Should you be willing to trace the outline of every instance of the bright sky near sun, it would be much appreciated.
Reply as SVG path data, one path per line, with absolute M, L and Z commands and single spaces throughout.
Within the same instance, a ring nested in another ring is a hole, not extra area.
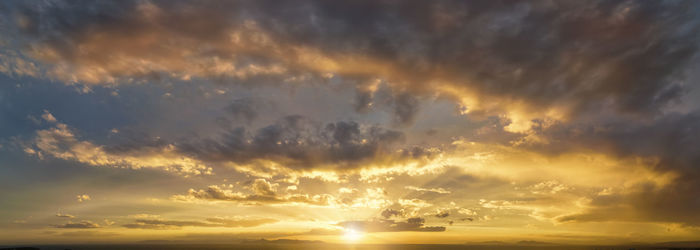
M 535 241 L 574 244 L 645 243 L 694 240 L 700 238 L 700 102 L 698 52 L 700 1 L 521 1 L 505 4 L 498 1 L 98 1 L 0 1 L 0 244 L 35 243 L 124 243 L 156 240 L 212 243 L 235 240 L 290 239 L 345 243 L 443 243 Z

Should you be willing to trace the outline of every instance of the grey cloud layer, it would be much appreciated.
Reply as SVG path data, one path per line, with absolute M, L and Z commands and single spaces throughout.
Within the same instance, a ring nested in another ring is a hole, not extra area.
M 373 125 L 364 125 L 351 121 L 343 121 L 323 124 L 301 116 L 288 116 L 270 125 L 251 133 L 243 127 L 233 129 L 220 139 L 185 145 L 180 146 L 182 151 L 207 161 L 227 161 L 243 164 L 255 160 L 265 159 L 275 161 L 286 167 L 296 169 L 326 168 L 330 167 L 339 169 L 360 167 L 364 163 L 378 163 L 430 157 L 431 151 L 418 147 L 402 149 L 401 144 L 404 139 L 404 134 L 399 131 L 386 129 Z
M 49 65 L 48 73 L 63 74 L 65 79 L 89 82 L 113 82 L 117 79 L 157 78 L 173 76 L 186 79 L 191 76 L 248 78 L 258 75 L 286 75 L 277 80 L 296 79 L 305 74 L 320 75 L 332 72 L 349 78 L 366 79 L 382 78 L 401 91 L 459 96 L 462 90 L 479 94 L 471 97 L 488 102 L 494 98 L 499 101 L 466 109 L 502 110 L 510 103 L 523 103 L 536 107 L 582 110 L 608 107 L 624 113 L 654 113 L 682 94 L 686 87 L 683 72 L 696 51 L 698 22 L 694 18 L 699 6 L 693 1 L 630 2 L 626 1 L 581 2 L 577 1 L 504 3 L 500 1 L 412 1 L 404 2 L 382 1 L 306 1 L 300 2 L 252 1 L 231 2 L 221 1 L 188 2 L 172 1 L 134 2 L 6 2 L 11 29 L 32 41 L 33 55 Z M 400 98 L 396 110 L 398 123 L 410 120 L 413 107 L 409 98 Z M 358 109 L 365 107 L 372 96 L 361 90 Z

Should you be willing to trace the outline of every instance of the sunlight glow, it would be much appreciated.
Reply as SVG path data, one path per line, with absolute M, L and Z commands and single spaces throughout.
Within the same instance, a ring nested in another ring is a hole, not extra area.
M 353 229 L 346 229 L 344 234 L 343 237 L 346 241 L 351 242 L 356 242 L 360 240 L 363 237 L 363 233 Z

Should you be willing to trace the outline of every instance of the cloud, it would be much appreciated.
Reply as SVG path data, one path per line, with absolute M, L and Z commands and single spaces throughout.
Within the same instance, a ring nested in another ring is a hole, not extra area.
M 251 189 L 255 194 L 263 196 L 274 196 L 276 192 L 276 189 L 275 191 L 277 185 L 275 183 L 274 185 L 268 182 L 264 179 L 255 179 L 253 183 Z
M 108 237 L 117 236 L 121 234 L 111 232 L 89 231 L 75 231 L 73 232 L 64 232 L 60 234 L 61 236 L 72 237 Z
M 78 202 L 88 201 L 92 199 L 91 198 L 90 196 L 86 194 L 81 194 L 83 195 L 77 195 L 76 197 Z
M 412 124 L 415 119 L 415 116 L 418 111 L 418 100 L 412 95 L 408 93 L 402 93 L 395 97 L 394 98 L 394 108 L 393 112 L 394 116 L 394 122 L 403 125 L 408 124 Z
M 363 232 L 396 232 L 409 231 L 432 232 L 442 232 L 446 230 L 446 228 L 441 226 L 425 226 L 425 219 L 417 217 L 413 218 L 409 218 L 405 221 L 399 221 L 384 219 L 376 219 L 364 221 L 346 221 L 338 223 L 338 225 L 347 229 L 351 229 Z
M 75 216 L 68 214 L 57 213 L 55 216 L 57 217 L 64 218 L 75 218 Z
M 355 209 L 360 208 L 381 208 L 389 205 L 393 202 L 387 197 L 386 191 L 382 188 L 367 188 L 362 192 L 358 190 L 351 192 L 343 192 L 342 187 L 337 195 L 304 193 L 303 190 L 294 190 L 293 193 L 277 193 L 273 187 L 278 186 L 260 178 L 253 181 L 246 182 L 247 187 L 240 188 L 251 192 L 244 192 L 234 189 L 234 185 L 212 185 L 205 189 L 190 189 L 186 194 L 172 195 L 170 200 L 190 203 L 227 202 L 238 203 L 244 205 L 262 206 L 269 205 L 303 206 L 326 207 L 340 209 L 351 208 Z
M 47 129 L 37 131 L 35 137 L 31 142 L 33 148 L 24 149 L 27 153 L 42 158 L 49 156 L 65 160 L 71 160 L 90 165 L 98 166 L 128 167 L 133 169 L 148 168 L 157 168 L 187 176 L 194 175 L 210 174 L 212 169 L 200 161 L 185 156 L 178 153 L 172 145 L 145 147 L 141 147 L 137 150 L 127 151 L 123 151 L 111 150 L 103 146 L 87 141 L 80 140 L 73 131 L 65 124 L 56 122 L 54 127 Z
M 123 227 L 133 229 L 178 229 L 182 227 L 253 227 L 276 222 L 278 221 L 274 219 L 241 219 L 219 218 L 208 218 L 204 221 L 184 221 L 172 220 L 150 219 L 138 219 L 133 223 L 123 225 Z
M 643 221 L 647 220 L 695 224 L 700 223 L 700 215 L 694 212 L 700 205 L 695 201 L 694 194 L 700 192 L 700 170 L 696 167 L 700 165 L 700 114 L 694 112 L 686 114 L 672 113 L 653 119 L 642 122 L 631 122 L 623 120 L 614 120 L 591 123 L 568 124 L 560 123 L 547 124 L 540 120 L 530 133 L 541 140 L 528 141 L 518 146 L 537 152 L 553 155 L 574 151 L 583 151 L 591 149 L 621 158 L 629 158 L 634 159 L 660 175 L 671 176 L 670 180 L 664 182 L 642 181 L 627 186 L 625 190 L 618 191 L 614 196 L 599 195 L 588 197 L 592 200 L 590 211 L 558 218 L 559 221 L 621 220 Z M 557 192 L 570 189 L 564 185 L 552 182 L 543 182 L 532 187 L 533 192 Z M 623 216 L 618 216 L 615 211 L 621 211 L 621 207 L 629 207 L 630 212 Z M 615 204 L 601 201 L 615 199 Z
M 75 229 L 81 229 L 96 228 L 100 228 L 100 225 L 92 222 L 84 220 L 85 221 L 77 222 L 69 222 L 65 224 L 55 225 L 51 225 L 56 228 Z
M 81 138 L 76 130 L 61 122 L 55 122 L 52 127 L 36 131 L 35 136 L 27 142 L 24 151 L 41 159 L 48 157 L 75 161 L 89 165 L 119 167 L 136 169 L 147 168 L 159 169 L 185 176 L 208 175 L 212 174 L 214 166 L 222 166 L 233 167 L 241 172 L 259 177 L 270 178 L 274 176 L 282 176 L 290 182 L 297 182 L 300 177 L 321 179 L 325 181 L 340 182 L 338 173 L 365 168 L 381 168 L 400 165 L 404 163 L 419 164 L 430 161 L 441 153 L 438 148 L 428 148 L 418 145 L 402 145 L 405 141 L 405 134 L 397 130 L 387 129 L 377 125 L 362 124 L 352 121 L 343 121 L 326 123 L 315 121 L 303 116 L 291 115 L 255 130 L 251 131 L 245 127 L 235 127 L 215 136 L 206 138 L 194 135 L 175 140 L 155 139 L 147 134 L 141 133 L 132 135 L 120 130 L 121 137 L 102 145 Z
M 235 119 L 238 120 L 242 120 L 245 122 L 249 123 L 258 117 L 258 109 L 265 104 L 260 101 L 256 99 L 250 98 L 243 98 L 235 100 L 224 109 Z
M 403 212 L 402 210 L 398 210 L 387 208 L 389 209 L 386 209 L 381 212 L 381 216 L 387 219 L 391 218 L 392 216 L 399 217 L 403 216 Z
M 277 194 L 271 189 L 271 185 L 262 179 L 258 179 L 252 184 L 251 189 L 255 192 L 252 194 L 245 194 L 240 192 L 236 192 L 223 186 L 212 185 L 205 189 L 196 190 L 190 189 L 186 195 L 176 195 L 172 196 L 173 200 L 186 202 L 205 201 L 220 201 L 237 202 L 245 204 L 257 205 L 262 204 L 285 204 L 283 203 L 318 205 L 329 205 L 334 198 L 329 195 L 288 194 L 284 195 Z
M 58 122 L 57 121 L 57 120 L 49 111 L 45 110 L 41 117 L 46 121 L 52 123 Z
M 555 194 L 559 192 L 566 191 L 572 189 L 572 188 L 566 185 L 562 184 L 557 181 L 544 181 L 546 182 L 541 182 L 533 185 L 529 187 L 529 188 L 533 194 L 540 194 L 544 193 Z
M 9 24 L 5 31 L 30 45 L 23 57 L 7 56 L 5 71 L 37 75 L 41 73 L 67 82 L 102 83 L 113 84 L 166 77 L 189 80 L 195 77 L 245 79 L 268 77 L 290 82 L 308 75 L 320 77 L 329 74 L 362 79 L 381 79 L 395 89 L 418 95 L 441 95 L 451 97 L 472 114 L 507 114 L 524 126 L 531 118 L 549 116 L 561 118 L 582 110 L 594 111 L 606 106 L 621 113 L 651 114 L 680 97 L 686 86 L 679 81 L 696 51 L 698 23 L 693 20 L 697 4 L 692 2 L 568 2 L 557 4 L 530 2 L 508 5 L 493 3 L 449 2 L 346 2 L 304 1 L 300 3 L 208 1 L 204 3 L 120 1 L 84 4 L 65 2 L 25 2 L 9 4 L 5 16 Z M 410 122 L 416 107 L 409 98 L 399 100 L 396 106 L 397 122 Z M 361 91 L 357 104 L 359 111 L 369 105 L 370 90 Z M 21 67 L 15 58 L 24 60 L 35 67 Z M 365 81 L 357 81 L 361 89 L 368 85 Z
M 429 203 L 424 200 L 418 199 L 399 199 L 398 202 L 400 205 L 405 206 L 421 208 L 429 207 L 433 205 Z
M 260 1 L 242 2 L 208 1 L 201 3 L 154 1 L 73 2 L 67 1 L 1 2 L 0 29 L 7 37 L 0 42 L 0 71 L 8 75 L 55 79 L 67 84 L 111 86 L 158 81 L 190 81 L 194 85 L 207 80 L 227 84 L 276 87 L 299 84 L 335 85 L 337 81 L 355 92 L 352 109 L 368 114 L 377 103 L 386 104 L 391 113 L 391 122 L 399 127 L 411 124 L 427 109 L 420 105 L 424 99 L 451 100 L 471 124 L 455 132 L 431 127 L 431 140 L 449 136 L 462 143 L 484 143 L 527 152 L 546 163 L 571 153 L 600 154 L 638 163 L 625 166 L 630 175 L 619 175 L 621 189 L 601 194 L 543 174 L 542 179 L 528 180 L 520 192 L 534 200 L 507 204 L 503 197 L 483 203 L 484 209 L 523 210 L 537 216 L 533 208 L 549 199 L 579 195 L 575 208 L 566 207 L 545 217 L 561 223 L 596 221 L 638 221 L 700 223 L 696 194 L 700 193 L 699 115 L 696 110 L 675 114 L 674 105 L 698 82 L 690 77 L 697 65 L 698 27 L 697 14 L 700 4 L 690 1 L 664 2 L 607 1 L 525 2 L 509 5 L 487 2 L 432 1 L 418 2 L 329 2 L 311 0 L 291 3 Z M 79 132 L 58 121 L 48 110 L 41 116 L 51 128 L 39 130 L 24 151 L 41 159 L 51 157 L 89 165 L 160 169 L 188 176 L 210 174 L 210 166 L 223 165 L 258 178 L 239 191 L 227 186 L 198 187 L 172 199 L 184 201 L 227 201 L 248 204 L 383 204 L 387 198 L 341 200 L 330 195 L 288 194 L 269 180 L 283 179 L 303 192 L 306 187 L 298 178 L 316 178 L 334 182 L 354 183 L 343 173 L 358 171 L 361 182 L 386 183 L 397 177 L 439 173 L 452 164 L 466 169 L 491 163 L 479 160 L 460 162 L 466 152 L 407 145 L 416 141 L 409 127 L 401 131 L 370 123 L 375 117 L 353 121 L 315 121 L 302 116 L 288 116 L 260 128 L 228 126 L 224 135 L 180 141 L 139 142 L 122 145 L 102 145 L 99 139 L 84 139 Z M 417 209 L 440 205 L 429 197 L 461 196 L 473 177 L 448 173 L 424 185 L 404 187 L 420 197 L 403 197 L 396 203 Z M 267 122 L 257 99 L 242 98 L 229 103 L 226 118 L 248 124 Z M 505 157 L 511 151 L 502 150 L 472 157 Z M 492 165 L 472 171 L 494 173 L 507 167 Z M 522 171 L 511 170 L 503 175 L 520 182 Z M 563 164 L 550 172 L 579 170 Z M 635 171 L 650 171 L 654 176 L 638 178 Z M 440 142 L 458 148 L 457 141 Z M 387 212 L 386 220 L 398 214 Z M 575 175 L 582 180 L 592 175 Z
M 448 211 L 440 211 L 434 215 L 438 218 L 445 218 L 451 215 L 450 214 Z
M 423 188 L 412 186 L 405 186 L 406 189 L 422 192 L 431 192 L 441 194 L 447 194 L 451 193 L 450 191 L 446 190 L 443 188 Z
M 386 129 L 375 125 L 366 125 L 351 121 L 342 121 L 323 124 L 301 116 L 287 116 L 270 125 L 265 126 L 251 133 L 242 126 L 229 131 L 218 140 L 209 139 L 199 143 L 191 143 L 179 145 L 179 149 L 184 154 L 190 155 L 203 161 L 220 162 L 230 162 L 238 165 L 255 164 L 261 161 L 273 162 L 283 168 L 298 170 L 323 169 L 334 169 L 338 170 L 358 168 L 368 165 L 383 165 L 396 162 L 425 159 L 431 157 L 431 151 L 417 147 L 406 149 L 397 148 L 404 140 L 405 135 L 399 131 Z

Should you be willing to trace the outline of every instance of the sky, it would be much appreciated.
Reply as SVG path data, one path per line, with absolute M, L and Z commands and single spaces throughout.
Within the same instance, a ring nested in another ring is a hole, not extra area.
M 218 242 L 252 239 L 315 240 L 334 243 L 449 244 L 533 241 L 566 244 L 615 244 L 697 240 L 700 236 L 700 66 L 699 61 L 700 1 L 260 1 L 94 1 L 0 1 L 0 244 L 41 243 Z

